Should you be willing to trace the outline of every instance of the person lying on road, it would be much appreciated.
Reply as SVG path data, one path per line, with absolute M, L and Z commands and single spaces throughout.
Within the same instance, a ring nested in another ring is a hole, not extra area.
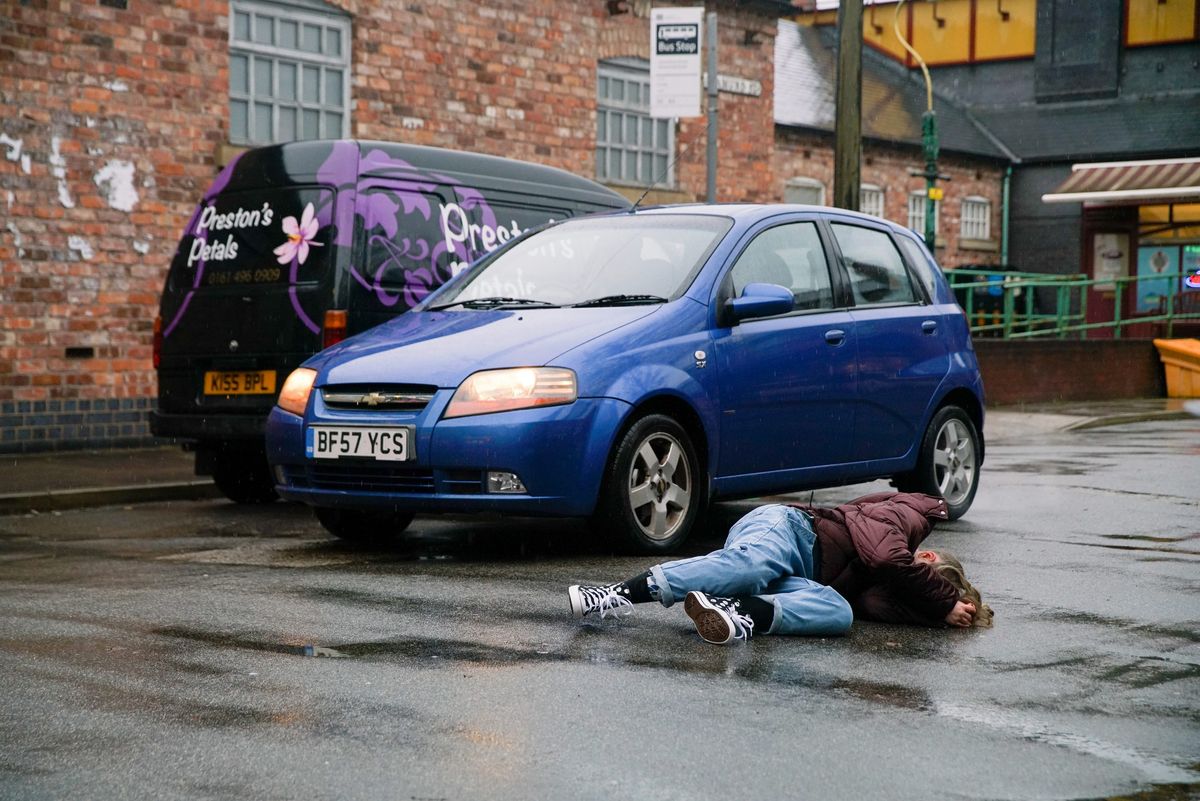
M 634 604 L 657 601 L 668 608 L 681 599 L 699 634 L 708 642 L 726 644 L 758 633 L 819 636 L 844 634 L 856 616 L 873 621 L 956 627 L 990 626 L 993 613 L 965 577 L 961 564 L 948 553 L 916 548 L 931 532 L 934 522 L 948 518 L 944 499 L 916 493 L 875 493 L 833 508 L 772 504 L 756 508 L 733 525 L 723 548 L 706 555 L 663 563 L 623 582 L 603 585 L 570 585 L 567 593 L 574 618 L 632 614 Z

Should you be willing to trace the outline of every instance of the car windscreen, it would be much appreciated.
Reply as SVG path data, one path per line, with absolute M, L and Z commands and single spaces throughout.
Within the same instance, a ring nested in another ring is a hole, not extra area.
M 474 268 L 471 273 L 436 297 L 429 308 L 499 305 L 556 306 L 659 302 L 677 297 L 685 291 L 701 265 L 733 223 L 726 217 L 682 215 L 608 216 L 568 221 L 524 237 Z

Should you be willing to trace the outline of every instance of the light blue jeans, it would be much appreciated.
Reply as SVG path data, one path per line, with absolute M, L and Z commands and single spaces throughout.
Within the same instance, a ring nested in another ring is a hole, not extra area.
M 755 509 L 739 520 L 731 529 L 723 548 L 706 555 L 665 563 L 651 568 L 651 583 L 657 586 L 660 602 L 668 608 L 694 590 L 721 597 L 756 596 L 772 604 L 776 611 L 768 634 L 809 635 L 841 635 L 850 628 L 853 618 L 851 606 L 837 591 L 814 580 L 813 550 L 816 539 L 809 516 L 797 508 L 781 505 L 767 505 Z

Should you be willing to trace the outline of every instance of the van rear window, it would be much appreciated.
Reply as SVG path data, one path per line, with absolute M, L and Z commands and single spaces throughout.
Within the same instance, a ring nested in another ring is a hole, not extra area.
M 290 187 L 286 189 L 228 192 L 201 204 L 182 240 L 172 265 L 171 282 L 173 286 L 190 287 L 239 286 L 253 284 L 291 284 L 316 282 L 324 278 L 333 259 L 331 227 L 335 193 L 324 187 Z

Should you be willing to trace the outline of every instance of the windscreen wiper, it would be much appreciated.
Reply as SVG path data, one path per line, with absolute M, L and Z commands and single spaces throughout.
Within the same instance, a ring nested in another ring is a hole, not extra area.
M 462 306 L 468 308 L 493 308 L 505 306 L 531 306 L 545 308 L 559 308 L 556 304 L 534 299 L 497 296 L 462 300 L 440 305 L 429 307 L 429 311 L 440 310 L 457 306 Z
M 572 304 L 575 307 L 585 307 L 619 305 L 630 305 L 654 303 L 667 303 L 667 298 L 650 294 L 614 294 L 591 299 Z

